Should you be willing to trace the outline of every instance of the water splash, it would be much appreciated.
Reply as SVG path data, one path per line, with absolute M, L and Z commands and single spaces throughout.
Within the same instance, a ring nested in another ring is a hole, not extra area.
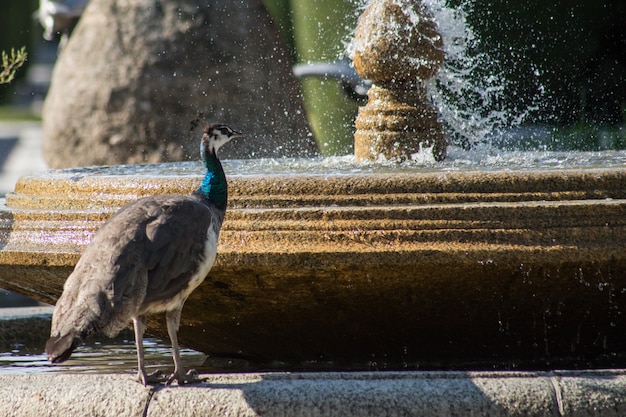
M 239 160 L 222 160 L 223 166 L 229 178 L 280 175 L 294 176 L 299 175 L 309 176 L 313 175 L 336 176 L 375 173 L 406 173 L 491 171 L 554 171 L 572 169 L 618 169 L 626 166 L 626 151 L 606 151 L 592 152 L 570 151 L 566 152 L 544 151 L 512 151 L 502 152 L 489 145 L 478 145 L 468 151 L 458 146 L 449 146 L 447 158 L 443 161 L 435 161 L 427 150 L 402 163 L 382 159 L 377 161 L 357 161 L 353 155 L 309 158 L 263 158 Z M 200 179 L 204 169 L 201 162 L 197 161 L 173 163 L 93 167 L 46 171 L 36 174 L 45 177 L 52 175 L 78 180 L 87 177 L 133 176 L 191 178 Z
M 532 104 L 516 107 L 506 100 L 507 90 L 510 84 L 501 64 L 486 52 L 481 42 L 468 22 L 468 14 L 472 12 L 473 4 L 472 0 L 462 0 L 458 7 L 451 7 L 445 0 L 423 0 L 434 16 L 443 39 L 445 56 L 444 65 L 433 79 L 429 80 L 427 87 L 432 100 L 448 130 L 451 144 L 460 146 L 465 149 L 470 149 L 482 144 L 491 144 L 495 137 L 500 143 L 509 141 L 504 136 L 527 119 L 536 108 L 540 93 Z
M 459 0 L 460 4 L 454 7 L 450 4 L 456 0 L 423 0 L 421 6 L 405 0 L 391 0 L 402 8 L 415 26 L 422 19 L 432 19 L 421 15 L 419 8 L 424 6 L 429 10 L 442 38 L 445 57 L 443 66 L 433 78 L 428 81 L 426 86 L 430 97 L 448 131 L 449 143 L 469 150 L 481 144 L 493 144 L 500 145 L 517 140 L 513 138 L 505 138 L 529 117 L 538 107 L 541 92 L 528 104 L 514 105 L 506 98 L 510 84 L 503 66 L 488 53 L 468 22 L 468 15 L 473 11 L 473 0 Z M 347 44 L 347 55 L 352 57 L 357 46 L 352 42 Z M 363 10 L 369 2 L 356 0 L 359 9 Z

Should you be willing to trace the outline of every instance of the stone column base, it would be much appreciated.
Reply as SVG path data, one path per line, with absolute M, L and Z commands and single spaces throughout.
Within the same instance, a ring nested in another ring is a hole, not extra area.
M 394 90 L 374 85 L 368 92 L 368 102 L 366 106 L 360 108 L 355 124 L 355 155 L 358 160 L 377 160 L 382 157 L 388 160 L 396 160 L 401 161 L 415 159 L 415 155 L 422 152 L 432 153 L 433 158 L 438 161 L 444 159 L 446 151 L 446 142 L 442 126 L 435 109 L 427 103 L 425 93 L 422 87 L 410 86 L 398 90 Z

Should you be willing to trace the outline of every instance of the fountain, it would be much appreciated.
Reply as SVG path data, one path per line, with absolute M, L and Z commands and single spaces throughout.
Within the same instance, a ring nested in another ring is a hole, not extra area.
M 355 162 L 345 158 L 330 159 L 225 161 L 230 189 L 230 205 L 222 232 L 218 258 L 209 278 L 193 293 L 185 305 L 179 337 L 182 343 L 207 353 L 226 369 L 492 369 L 609 366 L 624 365 L 626 315 L 621 310 L 626 287 L 626 257 L 622 247 L 626 231 L 626 170 L 618 165 L 536 170 L 502 165 L 493 170 L 461 170 L 444 162 L 435 168 Z M 100 225 L 121 205 L 147 193 L 190 193 L 200 180 L 201 167 L 193 162 L 149 165 L 83 168 L 45 172 L 21 177 L 0 211 L 0 287 L 53 304 L 80 254 Z M 428 79 L 442 62 L 432 19 L 425 13 L 423 32 L 407 34 L 434 64 L 405 78 L 381 74 L 364 49 L 356 54 L 355 67 L 374 81 L 367 106 L 359 112 L 356 155 L 363 159 L 407 159 L 428 148 L 436 160 L 445 157 L 445 142 L 433 109 L 425 102 L 419 79 Z M 379 16 L 407 28 L 414 22 L 389 1 L 373 1 L 369 7 L 389 7 L 385 13 L 365 12 L 360 25 L 372 28 Z M 159 336 L 166 333 L 161 317 L 152 317 L 148 327 Z M 410 56 L 404 52 L 381 48 L 379 52 Z
M 443 62 L 442 38 L 430 12 L 421 2 L 403 4 L 390 1 L 372 1 L 361 17 L 355 33 L 353 57 L 355 69 L 363 77 L 374 82 L 368 93 L 369 100 L 366 106 L 360 108 L 356 121 L 355 146 L 356 159 L 385 159 L 406 160 L 429 147 L 435 160 L 444 159 L 446 146 L 443 130 L 436 111 L 428 102 L 424 82 L 435 74 Z

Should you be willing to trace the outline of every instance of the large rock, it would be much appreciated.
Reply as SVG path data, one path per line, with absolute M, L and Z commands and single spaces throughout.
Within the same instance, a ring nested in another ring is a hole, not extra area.
M 196 159 L 198 141 L 190 132 L 190 123 L 201 111 L 209 121 L 222 121 L 244 131 L 249 137 L 223 149 L 222 156 L 228 158 L 271 156 L 301 156 L 315 153 L 315 144 L 309 133 L 297 83 L 291 73 L 290 57 L 282 44 L 260 0 L 243 2 L 186 0 L 167 2 L 149 0 L 92 0 L 59 58 L 44 108 L 44 152 L 47 163 L 52 167 L 150 162 Z

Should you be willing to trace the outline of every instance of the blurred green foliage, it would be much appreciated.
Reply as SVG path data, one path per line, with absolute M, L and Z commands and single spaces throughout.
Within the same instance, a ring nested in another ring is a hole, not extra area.
M 16 50 L 12 48 L 10 52 L 2 51 L 1 53 L 0 76 L 0 84 L 10 83 L 14 78 L 16 73 L 24 64 L 27 60 L 27 55 L 25 47 L 20 48 L 22 49 Z
M 9 51 L 13 48 L 18 49 L 25 45 L 27 52 L 31 51 L 35 40 L 34 29 L 37 23 L 34 19 L 34 13 L 38 7 L 38 0 L 2 0 L 0 7 L 0 51 Z M 10 100 L 15 83 L 0 85 L 0 104 L 7 104 Z M 29 63 L 28 62 L 16 73 L 16 79 L 23 77 Z

